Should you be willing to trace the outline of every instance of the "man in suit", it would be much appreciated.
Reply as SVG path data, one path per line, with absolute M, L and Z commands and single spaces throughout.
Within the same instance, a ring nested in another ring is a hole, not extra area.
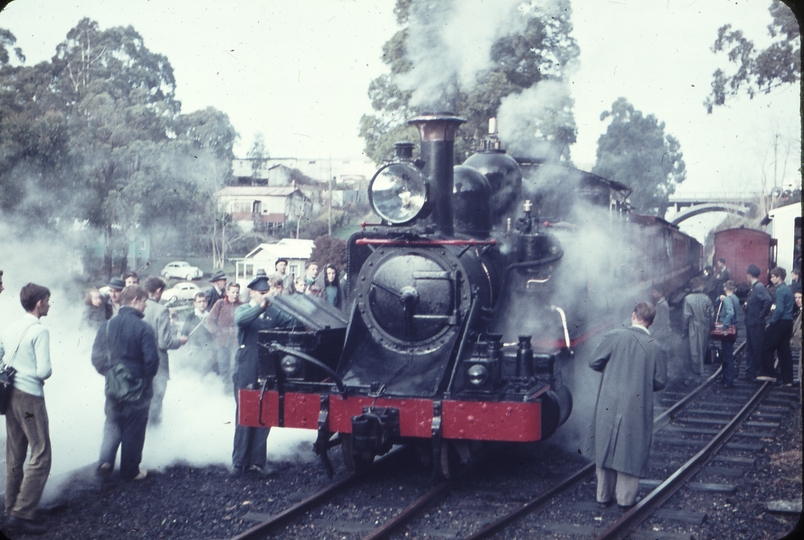
M 746 313 L 745 317 L 746 335 L 746 363 L 744 380 L 752 381 L 756 378 L 760 371 L 766 319 L 772 304 L 772 300 L 764 285 L 759 281 L 760 269 L 752 263 L 747 269 L 746 274 L 751 286 L 750 293 L 745 305 Z
M 217 301 L 225 297 L 225 291 L 227 280 L 225 273 L 220 270 L 214 272 L 209 280 L 212 284 L 209 288 L 204 291 L 207 301 L 207 306 L 206 311 L 209 312 Z

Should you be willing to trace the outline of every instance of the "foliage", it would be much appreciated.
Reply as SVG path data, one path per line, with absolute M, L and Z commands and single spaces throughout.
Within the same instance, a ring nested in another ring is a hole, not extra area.
M 163 239 L 171 238 L 186 250 L 189 246 L 209 250 L 216 209 L 211 195 L 231 177 L 232 147 L 237 136 L 226 114 L 211 108 L 181 115 L 181 104 L 175 97 L 175 79 L 168 58 L 147 50 L 141 36 L 130 26 L 100 30 L 96 22 L 84 18 L 69 32 L 51 60 L 32 67 L 8 65 L 8 48 L 15 43 L 14 35 L 0 29 L 0 208 L 39 227 L 64 222 L 82 222 L 105 237 L 107 274 L 115 251 L 124 259 L 129 241 L 143 231 L 160 231 Z
M 648 215 L 664 216 L 670 196 L 686 176 L 685 164 L 678 140 L 670 134 L 665 134 L 665 123 L 659 121 L 652 115 L 645 116 L 623 97 L 613 103 L 611 111 L 604 111 L 601 115 L 601 120 L 612 118 L 607 130 L 598 140 L 597 161 L 591 172 L 629 186 L 634 190 L 629 200 L 637 212 Z
M 778 0 L 772 0 L 769 9 L 773 22 L 767 28 L 771 37 L 777 40 L 763 50 L 757 50 L 753 42 L 746 38 L 741 30 L 735 30 L 728 24 L 719 28 L 717 37 L 711 49 L 713 53 L 717 53 L 727 51 L 728 60 L 737 66 L 737 71 L 729 76 L 720 67 L 713 73 L 712 90 L 704 102 L 707 112 L 711 114 L 715 106 L 723 106 L 728 97 L 734 96 L 743 91 L 752 99 L 757 92 L 769 93 L 772 89 L 785 84 L 794 84 L 801 79 L 801 38 L 798 23 L 791 9 Z
M 333 264 L 340 270 L 346 268 L 347 256 L 347 246 L 346 241 L 326 235 L 321 235 L 314 239 L 314 247 L 310 259 L 317 262 L 321 268 L 326 264 Z
M 269 155 L 265 147 L 264 138 L 263 133 L 258 133 L 251 148 L 247 153 L 247 158 L 251 160 L 252 172 L 252 177 L 256 179 L 259 177 L 259 173 L 264 165 L 269 159 Z
M 577 59 L 580 50 L 572 36 L 570 0 L 557 0 L 551 10 L 541 3 L 509 1 L 497 11 L 503 15 L 498 22 L 489 21 L 488 25 L 496 24 L 496 37 L 488 44 L 489 63 L 471 68 L 469 75 L 452 73 L 451 47 L 458 57 L 465 54 L 466 47 L 478 48 L 472 28 L 467 27 L 457 39 L 441 29 L 457 17 L 456 12 L 464 13 L 478 6 L 456 1 L 433 4 L 417 0 L 397 0 L 394 12 L 400 28 L 383 47 L 383 60 L 390 72 L 371 81 L 368 91 L 375 114 L 365 115 L 360 120 L 360 134 L 366 142 L 365 153 L 379 163 L 391 155 L 394 141 L 417 140 L 417 133 L 405 122 L 420 113 L 448 110 L 467 120 L 455 145 L 455 157 L 459 160 L 473 152 L 479 142 L 487 133 L 487 119 L 496 116 L 505 96 L 518 94 L 542 81 L 563 81 L 565 69 Z M 541 129 L 553 140 L 565 147 L 575 142 L 576 130 L 571 112 L 567 115 L 554 115 L 555 124 L 542 124 Z M 452 43 L 434 43 L 443 36 Z

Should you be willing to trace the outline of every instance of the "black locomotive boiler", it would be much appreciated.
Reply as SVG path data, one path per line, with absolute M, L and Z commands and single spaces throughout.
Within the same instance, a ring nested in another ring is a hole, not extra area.
M 597 317 L 590 318 L 589 294 L 574 287 L 570 294 L 564 289 L 578 268 L 563 268 L 565 255 L 559 236 L 572 240 L 575 228 L 563 220 L 572 214 L 576 198 L 618 217 L 627 214 L 627 187 L 565 167 L 544 176 L 551 166 L 525 161 L 520 163 L 501 151 L 493 138 L 462 166 L 453 168 L 453 143 L 462 120 L 449 114 L 430 114 L 411 119 L 421 136 L 420 156 L 414 160 L 412 143 L 397 144 L 397 159 L 378 170 L 369 187 L 370 202 L 381 221 L 354 234 L 348 242 L 347 289 L 349 311 L 344 315 L 317 299 L 296 295 L 277 297 L 276 303 L 304 323 L 303 329 L 262 331 L 260 386 L 240 391 L 239 424 L 251 426 L 317 429 L 315 448 L 332 474 L 327 449 L 341 443 L 347 467 L 360 470 L 398 443 L 411 443 L 428 450 L 435 473 L 448 476 L 451 458 L 467 459 L 479 442 L 535 442 L 550 436 L 571 415 L 572 398 L 561 369 L 572 362 L 573 348 L 608 326 Z M 639 241 L 640 227 L 652 229 L 651 241 L 664 241 L 650 276 L 628 277 L 634 295 L 643 294 L 652 282 L 677 280 L 700 269 L 700 249 L 688 246 L 672 251 L 675 232 L 668 223 L 642 222 L 637 216 L 618 220 L 624 241 Z M 586 279 L 585 288 L 594 287 L 594 280 Z

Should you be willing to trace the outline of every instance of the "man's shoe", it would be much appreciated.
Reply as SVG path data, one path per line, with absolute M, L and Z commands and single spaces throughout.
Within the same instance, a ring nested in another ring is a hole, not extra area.
M 244 467 L 238 467 L 236 466 L 232 468 L 233 469 L 229 472 L 229 476 L 233 478 L 238 478 L 242 476 L 244 472 Z
M 112 473 L 113 469 L 113 465 L 109 463 L 103 463 L 99 466 L 98 470 L 98 474 L 104 478 L 108 478 Z
M 614 504 L 614 498 L 610 500 L 605 502 L 602 502 L 598 501 L 598 506 L 600 509 L 604 509 L 608 508 Z
M 267 466 L 252 465 L 248 468 L 247 472 L 254 474 L 262 478 L 266 478 L 277 474 L 276 470 Z
M 46 533 L 50 527 L 44 524 L 38 523 L 33 520 L 26 519 L 11 515 L 6 519 L 6 527 L 10 532 L 14 532 L 24 534 L 38 535 Z
M 148 473 L 149 472 L 145 469 L 140 469 L 138 474 L 132 479 L 135 481 L 140 481 L 146 478 Z

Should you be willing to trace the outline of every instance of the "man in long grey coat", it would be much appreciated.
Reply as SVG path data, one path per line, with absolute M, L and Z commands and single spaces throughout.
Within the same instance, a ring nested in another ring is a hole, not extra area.
M 705 282 L 700 278 L 696 277 L 691 282 L 692 292 L 685 297 L 683 305 L 683 323 L 682 328 L 689 341 L 689 371 L 686 375 L 688 382 L 694 380 L 694 377 L 702 375 L 705 356 L 708 352 L 710 333 L 713 328 L 715 313 L 710 299 L 703 291 Z
M 653 430 L 653 392 L 665 388 L 667 377 L 667 367 L 664 353 L 651 336 L 648 329 L 655 317 L 655 309 L 647 303 L 639 303 L 631 314 L 632 327 L 610 331 L 595 350 L 590 361 L 591 368 L 602 373 L 595 413 L 594 425 L 597 484 L 597 501 L 601 507 L 607 507 L 615 501 L 624 509 L 635 505 L 640 477 L 646 475 Z

